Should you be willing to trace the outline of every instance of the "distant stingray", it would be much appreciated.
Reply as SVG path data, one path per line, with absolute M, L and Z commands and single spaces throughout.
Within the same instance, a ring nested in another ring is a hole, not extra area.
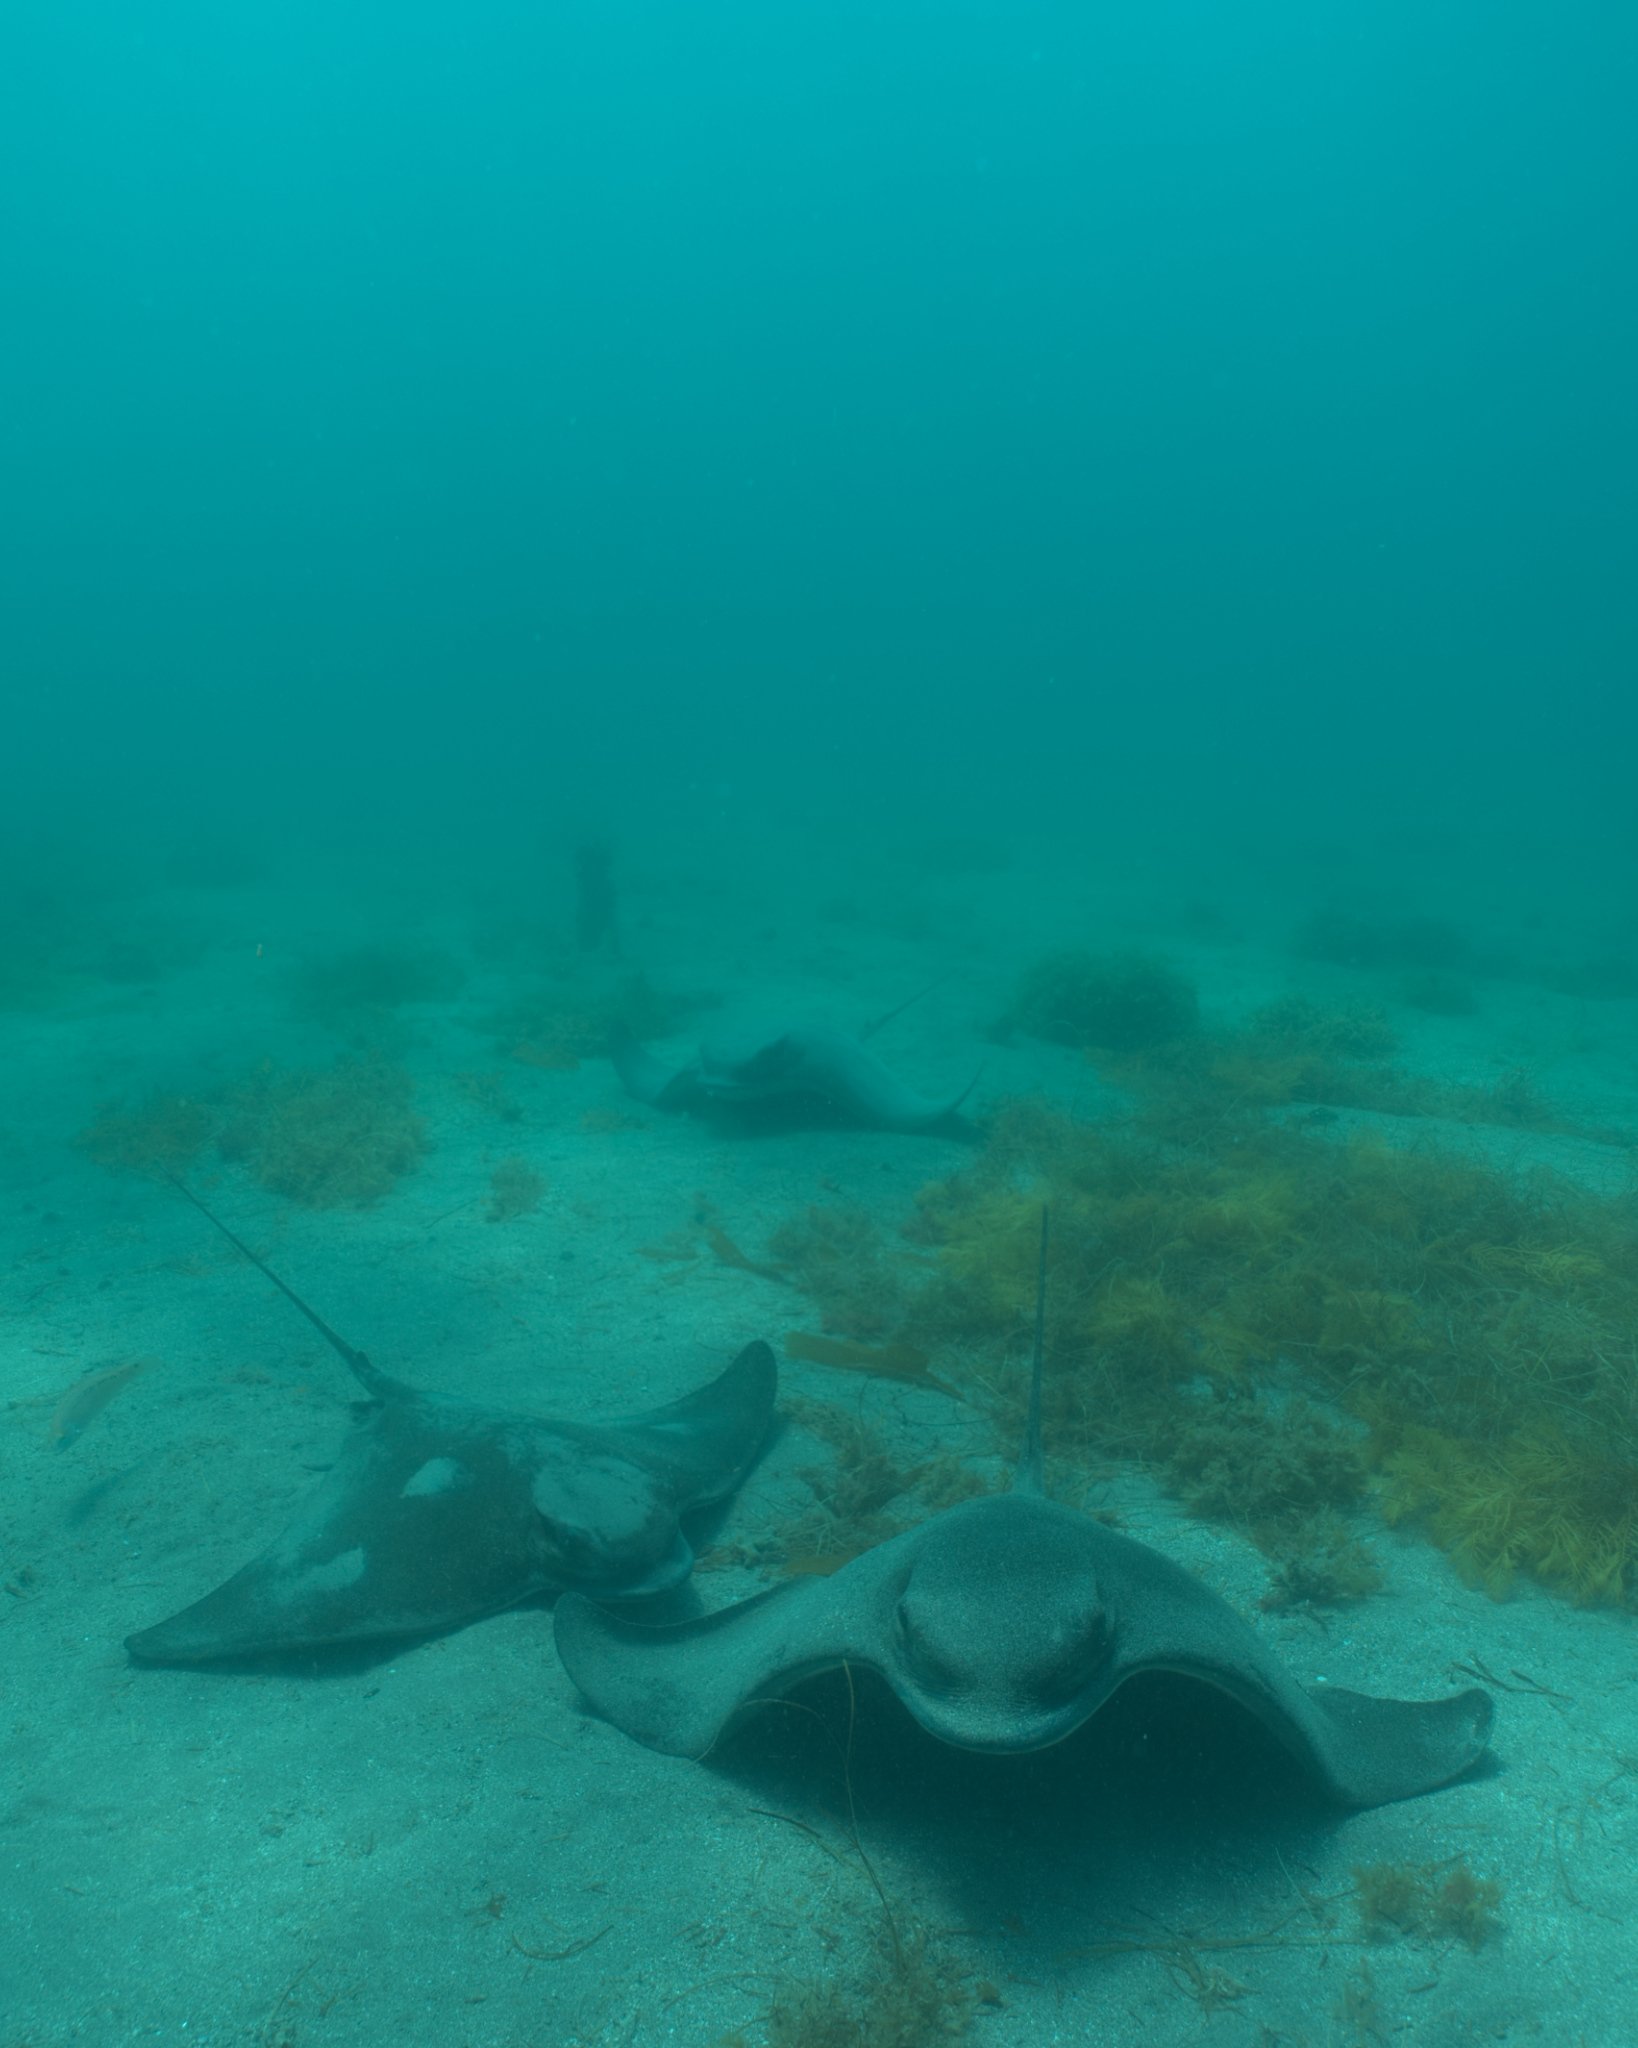
M 834 1120 L 887 1131 L 966 1133 L 970 1128 L 958 1114 L 977 1077 L 945 1099 L 924 1097 L 901 1082 L 865 1046 L 864 1041 L 910 1005 L 905 1002 L 855 1035 L 816 1024 L 740 1026 L 703 1042 L 695 1058 L 678 1069 L 667 1068 L 623 1029 L 615 1033 L 609 1052 L 626 1091 L 640 1101 L 668 1111 L 719 1110 L 788 1114 L 815 1110 Z
M 573 1585 L 619 1601 L 660 1593 L 686 1579 L 694 1558 L 678 1518 L 732 1494 L 754 1463 L 768 1434 L 776 1388 L 776 1364 L 767 1344 L 753 1343 L 712 1383 L 666 1406 L 599 1426 L 519 1415 L 413 1389 L 380 1371 L 336 1334 L 185 1188 L 177 1186 L 296 1305 L 354 1372 L 375 1405 L 342 1445 L 337 1461 L 277 1541 L 211 1593 L 172 1617 L 126 1639 L 132 1656 L 149 1663 L 194 1663 L 376 1638 L 428 1633 L 508 1608 L 534 1594 Z
M 791 1581 L 722 1612 L 671 1627 L 647 1627 L 606 1614 L 589 1598 L 567 1595 L 555 1612 L 555 1638 L 568 1673 L 594 1708 L 631 1737 L 664 1752 L 702 1757 L 737 1717 L 826 1669 L 855 1664 L 877 1672 L 926 1731 L 958 1747 L 1001 1754 L 1037 1750 L 1069 1736 L 1136 1673 L 1163 1669 L 1214 1687 L 1263 1724 L 1330 1798 L 1361 1808 L 1429 1791 L 1466 1771 L 1485 1750 L 1493 1703 L 1477 1688 L 1428 1703 L 1378 1698 L 1335 1686 L 1303 1687 L 1224 1600 L 1164 1556 L 1044 1497 L 1041 1488 L 1042 1313 L 1040 1299 L 1027 1440 L 1011 1494 L 966 1502 L 852 1560 L 830 1577 Z M 1044 1296 L 1046 1233 L 1043 1217 L 1041 1284 Z

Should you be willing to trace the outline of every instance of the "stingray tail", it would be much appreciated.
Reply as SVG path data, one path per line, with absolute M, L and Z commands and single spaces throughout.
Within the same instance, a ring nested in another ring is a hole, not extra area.
M 859 1031 L 858 1035 L 861 1042 L 866 1041 L 907 1010 L 954 978 L 956 970 L 952 970 L 925 986 L 887 1011 L 867 1022 Z
M 240 1253 L 273 1283 L 327 1341 L 372 1396 L 380 1398 L 396 1384 L 371 1363 L 363 1352 L 348 1344 L 252 1250 L 208 1208 L 198 1196 L 176 1176 L 168 1173 L 164 1176 Z
M 962 1107 L 982 1076 L 984 1066 L 981 1062 L 961 1091 L 945 1108 L 943 1112 L 944 1117 L 953 1122 L 966 1120 L 959 1118 Z
M 1042 1436 L 1042 1394 L 1044 1351 L 1044 1331 L 1050 1210 L 1044 1204 L 1041 1211 L 1037 1293 L 1030 1389 L 1025 1437 L 1014 1482 L 1014 1490 L 1038 1494 L 1044 1492 L 1044 1456 Z

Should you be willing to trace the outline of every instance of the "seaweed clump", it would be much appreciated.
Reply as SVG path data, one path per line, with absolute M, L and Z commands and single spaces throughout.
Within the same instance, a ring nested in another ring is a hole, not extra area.
M 1301 1518 L 1321 1507 L 1353 1502 L 1364 1492 L 1366 1469 L 1360 1444 L 1312 1403 L 1298 1397 L 1277 1406 L 1240 1388 L 1219 1384 L 1185 1419 L 1170 1465 L 1188 1503 L 1206 1516 L 1243 1515 L 1254 1524 L 1270 1525 Z
M 1383 1576 L 1376 1559 L 1341 1515 L 1321 1507 L 1290 1527 L 1280 1526 L 1277 1542 L 1261 1542 L 1271 1561 L 1269 1585 L 1259 1604 L 1266 1612 L 1327 1610 L 1362 1600 L 1382 1588 Z
M 1450 1554 L 1463 1576 L 1500 1598 L 1522 1571 L 1580 1603 L 1622 1603 L 1638 1589 L 1638 1460 L 1613 1453 L 1591 1435 L 1573 1436 L 1562 1421 L 1538 1421 L 1498 1441 L 1468 1440 L 1414 1425 L 1389 1433 L 1381 1497 L 1382 1512 L 1390 1522 L 1419 1521 Z
M 1352 1507 L 1366 1491 L 1367 1475 L 1363 1433 L 1345 1429 L 1334 1417 L 1301 1396 L 1275 1401 L 1232 1382 L 1216 1381 L 1204 1400 L 1185 1404 L 1160 1458 L 1171 1485 L 1195 1514 L 1240 1525 L 1272 1562 L 1270 1586 L 1261 1604 L 1269 1610 L 1330 1608 L 1357 1600 L 1381 1588 L 1381 1570 L 1339 1510 Z
M 829 1971 L 815 1978 L 790 1978 L 776 1985 L 763 2025 L 768 2048 L 930 2048 L 930 2044 L 963 2038 L 968 2034 L 974 1998 L 940 1963 L 925 1933 L 912 1932 L 903 1937 L 884 1935 L 870 1966 L 850 1982 Z M 732 2035 L 722 2048 L 746 2048 L 744 2035 Z
M 1122 1058 L 1101 1060 L 1110 1078 L 1138 1094 L 1142 1125 L 1157 1138 L 1191 1145 L 1214 1138 L 1226 1119 L 1294 1105 L 1371 1109 L 1398 1115 L 1425 1114 L 1443 1105 L 1433 1084 L 1407 1075 L 1389 1063 L 1396 1039 L 1382 1009 L 1371 1004 L 1328 1008 L 1292 994 L 1258 1009 L 1242 1025 L 1201 1030 L 1193 1037 Z
M 1504 1891 L 1498 1882 L 1476 1876 L 1462 1857 L 1443 1864 L 1381 1863 L 1353 1868 L 1354 1902 L 1362 1932 L 1368 1940 L 1381 1941 L 1399 1937 L 1460 1942 L 1477 1951 L 1499 1931 L 1498 1910 Z
M 1131 1052 L 1189 1037 L 1198 1025 L 1198 995 L 1193 985 L 1166 964 L 1135 954 L 1099 956 L 1083 950 L 1066 950 L 1048 955 L 1026 969 L 1019 981 L 1011 1008 L 995 1027 L 997 1036 L 1006 1037 L 1017 1031 L 1065 1045 L 1116 1052 Z
M 491 1172 L 490 1190 L 486 1206 L 486 1220 L 496 1224 L 514 1220 L 537 1209 L 548 1186 L 545 1178 L 521 1157 L 513 1156 L 501 1161 Z
M 269 1063 L 239 1087 L 196 1097 L 157 1091 L 134 1111 L 107 1106 L 74 1141 L 91 1159 L 110 1170 L 160 1175 L 180 1173 L 209 1145 L 230 1162 L 242 1163 L 270 1190 L 312 1207 L 364 1207 L 382 1198 L 427 1149 L 424 1125 L 412 1106 L 413 1087 L 407 1072 L 379 1060 L 343 1060 L 329 1070 L 278 1070 Z
M 804 1513 L 784 1516 L 768 1535 L 713 1553 L 714 1561 L 777 1569 L 790 1576 L 825 1576 L 864 1551 L 902 1532 L 905 1522 L 886 1511 L 913 1487 L 917 1474 L 897 1464 L 881 1434 L 861 1420 L 824 1402 L 786 1401 L 792 1420 L 834 1452 L 834 1465 L 801 1467 L 795 1475 L 809 1487 L 813 1501 Z
M 1419 1522 L 1477 1580 L 1499 1593 L 1522 1571 L 1575 1599 L 1632 1603 L 1638 1596 L 1638 1424 L 1632 1332 L 1638 1325 L 1638 1204 L 1426 1150 L 1397 1150 L 1364 1135 L 1343 1141 L 1259 1115 L 1218 1094 L 1214 1114 L 1189 1117 L 1187 1142 L 1150 1136 L 1143 1110 L 1126 1130 L 1097 1129 L 1035 1103 L 1002 1109 L 983 1152 L 960 1174 L 923 1190 L 905 1233 L 931 1253 L 931 1268 L 895 1305 L 894 1339 L 1017 1365 L 980 1388 L 1009 1440 L 1020 1424 L 1040 1204 L 1053 1207 L 1045 1396 L 1048 1441 L 1063 1455 L 1138 1457 L 1197 1509 L 1249 1531 L 1287 1576 L 1274 1595 L 1306 1599 L 1328 1583 L 1347 1596 L 1375 1569 L 1348 1542 L 1345 1523 L 1375 1488 L 1390 1520 Z
M 700 1008 L 702 999 L 681 997 L 660 990 L 640 971 L 611 979 L 563 978 L 511 1003 L 489 1017 L 486 1024 L 499 1051 L 522 1063 L 550 1070 L 572 1070 L 581 1060 L 606 1054 L 612 1037 L 621 1030 L 638 1039 L 666 1037 L 690 1011 Z
M 178 1173 L 189 1165 L 215 1134 L 219 1112 L 203 1099 L 155 1090 L 138 1109 L 128 1111 L 106 1104 L 91 1123 L 76 1136 L 75 1145 L 97 1164 L 110 1170 L 153 1174 Z
M 819 1305 L 823 1329 L 865 1341 L 892 1336 L 904 1319 L 911 1292 L 900 1265 L 892 1261 L 880 1230 L 868 1211 L 855 1205 L 811 1205 L 803 1214 L 780 1225 L 768 1239 L 768 1252 L 782 1275 Z
M 377 1060 L 344 1060 L 327 1070 L 279 1070 L 269 1066 L 227 1097 L 215 1141 L 223 1158 L 244 1163 L 266 1188 L 310 1207 L 366 1207 L 386 1196 L 400 1177 L 413 1169 L 428 1146 L 423 1122 L 412 1107 L 413 1083 L 403 1069 Z

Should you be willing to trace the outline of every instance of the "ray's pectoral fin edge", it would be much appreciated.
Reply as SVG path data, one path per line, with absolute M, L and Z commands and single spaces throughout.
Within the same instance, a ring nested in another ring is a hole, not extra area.
M 579 1584 L 612 1598 L 645 1597 L 685 1579 L 694 1559 L 678 1518 L 734 1492 L 767 1440 L 776 1394 L 777 1365 L 767 1344 L 750 1344 L 714 1381 L 657 1410 L 601 1426 L 512 1413 L 414 1389 L 379 1370 L 336 1332 L 182 1183 L 177 1189 L 300 1310 L 374 1397 L 323 1480 L 309 1492 L 280 1536 L 223 1583 L 176 1614 L 127 1638 L 127 1650 L 140 1662 L 197 1664 L 440 1631 L 508 1608 L 534 1595 Z
M 693 1065 L 672 1070 L 641 1045 L 625 1026 L 616 1026 L 609 1040 L 609 1055 L 625 1092 L 638 1102 L 666 1111 L 679 1111 L 699 1106 L 704 1099 L 697 1070 Z
M 1476 1688 L 1435 1701 L 1405 1701 L 1366 1695 L 1340 1687 L 1317 1687 L 1303 1691 L 1310 1710 L 1301 1746 L 1312 1769 L 1339 1803 L 1362 1808 L 1417 1796 L 1448 1783 L 1473 1767 L 1486 1750 L 1495 1710 L 1489 1696 Z
M 872 1662 L 850 1647 L 848 1631 L 839 1628 L 829 1581 L 815 1578 L 781 1584 L 726 1610 L 677 1625 L 654 1627 L 610 1614 L 580 1593 L 565 1593 L 554 1611 L 554 1637 L 563 1665 L 591 1708 L 631 1738 L 665 1754 L 704 1757 L 741 1713 L 757 1703 L 780 1696 L 803 1679 L 848 1661 Z
M 666 1405 L 611 1426 L 609 1433 L 629 1443 L 632 1456 L 663 1477 L 682 1513 L 712 1505 L 732 1495 L 756 1462 L 770 1437 L 777 1393 L 778 1364 L 769 1345 L 759 1340 L 746 1345 L 718 1378 Z
M 201 1600 L 127 1639 L 129 1654 L 143 1663 L 186 1664 L 269 1656 L 367 1640 L 431 1634 L 496 1613 L 535 1595 L 579 1583 L 615 1600 L 641 1598 L 670 1589 L 687 1576 L 694 1560 L 678 1518 L 730 1496 L 754 1463 L 769 1433 L 777 1368 L 767 1345 L 750 1345 L 717 1380 L 655 1412 L 606 1427 L 553 1422 L 394 1388 L 350 1432 L 335 1463 L 274 1542 Z

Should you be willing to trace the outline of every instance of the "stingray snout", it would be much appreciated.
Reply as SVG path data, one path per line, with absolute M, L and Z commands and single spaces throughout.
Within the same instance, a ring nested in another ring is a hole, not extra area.
M 1037 1594 L 991 1610 L 975 1628 L 971 1614 L 955 1620 L 937 1588 L 918 1588 L 912 1571 L 894 1607 L 893 1640 L 904 1698 L 919 1722 L 933 1734 L 968 1749 L 1016 1752 L 1047 1746 L 1070 1734 L 1112 1688 L 1113 1630 L 1108 1613 L 1088 1584 L 1031 1588 Z
M 998 1755 L 1021 1754 L 1054 1746 L 1074 1733 L 1086 1719 L 1086 1708 L 1076 1701 L 1049 1708 L 1037 1700 L 981 1691 L 965 1692 L 942 1698 L 929 1698 L 918 1689 L 906 1688 L 903 1697 L 907 1708 L 921 1728 L 936 1739 L 972 1752 Z

